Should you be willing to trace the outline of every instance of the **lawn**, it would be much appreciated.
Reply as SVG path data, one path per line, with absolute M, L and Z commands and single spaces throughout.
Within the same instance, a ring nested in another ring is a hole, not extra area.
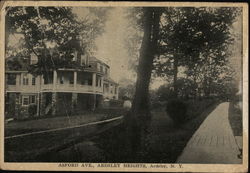
M 116 121 L 97 125 L 86 126 L 55 131 L 50 132 L 18 137 L 14 138 L 6 138 L 4 142 L 5 156 L 5 161 L 10 162 L 16 161 L 17 162 L 22 162 L 43 161 L 45 155 L 45 162 L 50 153 L 56 153 L 61 150 L 68 147 L 80 142 L 105 131 L 106 130 L 120 123 L 123 119 L 117 119 Z M 52 129 L 62 128 L 75 126 L 97 121 L 109 119 L 115 117 L 119 117 L 125 114 L 125 110 L 119 109 L 114 109 L 106 110 L 97 110 L 94 112 L 89 112 L 88 114 L 73 116 L 65 117 L 65 116 L 45 118 L 45 117 L 39 119 L 33 120 L 14 121 L 7 124 L 5 124 L 5 137 L 26 133 Z
M 121 109 L 99 109 L 91 113 L 90 111 L 85 113 L 81 115 L 68 116 L 46 117 L 40 117 L 36 119 L 28 120 L 19 120 L 11 122 L 5 124 L 5 137 L 8 136 L 16 135 L 26 133 L 39 131 L 44 130 L 61 128 L 74 126 L 88 123 L 102 120 L 120 116 L 125 114 L 125 110 Z
M 127 135 L 124 130 L 124 125 L 122 124 L 109 129 L 101 134 L 94 136 L 90 139 L 82 141 L 79 143 L 58 152 L 56 156 L 54 154 L 50 161 L 55 161 L 64 162 L 68 161 L 75 162 L 129 162 L 174 163 L 183 150 L 189 140 L 210 112 L 212 112 L 219 103 L 212 100 L 203 100 L 195 101 L 193 100 L 188 102 L 189 106 L 188 112 L 189 114 L 189 121 L 182 125 L 177 127 L 166 113 L 163 107 L 156 110 L 152 110 L 152 117 L 150 125 L 147 130 L 148 136 L 142 141 L 146 143 L 146 150 L 142 157 L 136 157 L 134 152 L 132 158 L 130 155 L 128 158 L 127 149 L 132 146 L 127 145 L 126 136 Z
M 185 102 L 188 104 L 188 121 L 182 125 L 176 126 L 171 119 L 166 113 L 164 107 L 152 110 L 152 117 L 151 122 L 147 131 L 147 138 L 142 140 L 146 145 L 145 153 L 143 153 L 143 157 L 136 157 L 135 155 L 127 157 L 127 149 L 132 146 L 127 145 L 126 138 L 128 134 L 124 130 L 124 123 L 118 122 L 113 125 L 96 125 L 92 127 L 87 127 L 79 129 L 66 130 L 61 132 L 51 133 L 47 135 L 43 135 L 30 137 L 24 141 L 22 138 L 12 141 L 6 141 L 7 158 L 11 161 L 28 161 L 51 162 L 121 162 L 170 163 L 174 163 L 185 147 L 187 143 L 194 133 L 210 112 L 214 110 L 218 103 L 213 100 L 190 100 Z M 84 118 L 80 116 L 73 116 L 71 121 L 63 117 L 64 122 L 71 126 L 73 121 L 74 125 L 93 120 L 98 120 L 89 115 L 89 118 Z M 48 123 L 52 125 L 54 121 L 58 128 L 63 124 L 56 121 L 58 117 L 50 118 Z M 32 121 L 25 121 L 27 126 L 31 125 Z M 36 153 L 36 157 L 30 157 L 32 153 Z M 98 114 L 96 117 L 103 118 L 103 116 Z M 48 128 L 48 125 L 43 125 L 44 128 Z M 39 149 L 34 150 L 34 146 Z M 36 128 L 39 130 L 42 126 Z M 18 145 L 19 143 L 23 145 Z

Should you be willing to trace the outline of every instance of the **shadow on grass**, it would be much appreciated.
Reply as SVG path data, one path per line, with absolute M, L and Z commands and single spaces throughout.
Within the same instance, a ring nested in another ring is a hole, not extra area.
M 128 162 L 135 163 L 139 162 L 148 163 L 174 163 L 185 147 L 189 140 L 205 119 L 215 108 L 219 103 L 217 102 L 210 102 L 203 106 L 205 110 L 199 109 L 203 112 L 192 111 L 197 114 L 190 120 L 184 124 L 179 126 L 175 126 L 172 120 L 167 116 L 165 112 L 161 111 L 152 111 L 152 118 L 149 126 L 147 130 L 147 135 L 137 137 L 141 139 L 134 139 L 134 142 L 139 142 L 143 149 L 139 148 L 140 152 L 131 152 L 131 142 L 129 142 L 129 135 L 132 135 L 126 133 L 126 128 L 124 124 L 122 124 L 106 131 L 94 139 L 97 146 L 102 150 L 105 157 L 104 162 Z M 136 131 L 131 132 L 136 134 Z M 98 162 L 98 159 L 94 161 Z
M 66 131 L 64 133 L 47 135 L 40 138 L 35 137 L 32 139 L 26 140 L 26 144 L 22 143 L 25 141 L 10 141 L 11 143 L 6 144 L 6 149 L 14 152 L 9 152 L 9 161 L 15 161 L 24 162 L 26 161 L 35 162 L 104 162 L 143 163 L 174 163 L 185 147 L 187 143 L 194 133 L 210 112 L 214 110 L 218 103 L 203 102 L 202 107 L 207 109 L 202 109 L 190 111 L 193 115 L 191 120 L 180 126 L 175 126 L 173 122 L 165 112 L 164 109 L 153 110 L 151 120 L 146 128 L 142 129 L 134 127 L 128 130 L 128 125 L 124 121 L 113 124 L 108 123 L 108 124 L 97 125 L 91 128 L 89 127 L 83 128 L 78 130 Z M 43 148 L 45 151 L 32 151 L 33 145 L 38 148 Z M 23 145 L 15 149 L 12 147 L 21 142 Z M 20 150 L 24 150 L 26 148 L 25 152 L 21 155 L 17 155 Z M 30 153 L 26 153 L 27 147 L 31 148 Z M 147 121 L 142 121 L 141 124 L 145 123 Z M 31 141 L 35 141 L 32 144 Z M 48 145 L 44 145 L 45 142 Z

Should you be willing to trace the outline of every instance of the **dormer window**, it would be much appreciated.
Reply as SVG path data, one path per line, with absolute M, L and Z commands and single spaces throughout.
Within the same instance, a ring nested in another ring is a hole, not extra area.
M 30 64 L 37 64 L 38 60 L 38 57 L 33 53 L 31 53 L 30 56 Z
M 29 81 L 28 76 L 29 75 L 25 74 L 23 76 L 23 85 L 28 85 Z
M 60 84 L 63 84 L 64 82 L 64 77 L 62 76 L 60 76 Z
M 97 63 L 97 71 L 100 71 L 100 65 L 101 64 Z
M 81 63 L 82 67 L 83 65 L 87 65 L 87 59 L 86 55 L 81 55 Z
M 36 79 L 33 75 L 32 80 L 32 85 L 35 85 L 36 83 Z
M 79 52 L 75 51 L 73 54 L 73 59 L 71 60 L 76 61 L 77 61 L 77 53 Z

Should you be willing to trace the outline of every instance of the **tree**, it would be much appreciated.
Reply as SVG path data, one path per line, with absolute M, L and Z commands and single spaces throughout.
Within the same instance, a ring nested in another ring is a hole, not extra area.
M 125 100 L 128 99 L 132 99 L 134 95 L 135 91 L 135 85 L 133 84 L 127 84 L 129 85 L 119 87 L 119 99 Z
M 132 104 L 132 107 L 129 114 L 125 118 L 124 124 L 126 137 L 124 139 L 129 149 L 127 152 L 129 157 L 133 157 L 133 159 L 144 159 L 147 152 L 147 144 L 149 141 L 148 131 L 150 116 L 150 110 L 149 87 L 153 65 L 153 60 L 155 56 L 158 42 L 159 27 L 159 23 L 161 14 L 161 8 L 144 7 L 146 8 L 136 8 L 132 9 L 132 19 L 137 19 L 134 21 L 136 27 L 143 30 L 143 36 L 139 53 L 139 59 L 137 69 L 137 78 L 135 88 L 135 93 Z
M 32 53 L 36 55 L 38 61 L 36 64 L 29 66 L 29 71 L 35 75 L 43 75 L 46 81 L 48 78 L 48 72 L 57 68 L 78 65 L 72 61 L 74 52 L 78 52 L 85 55 L 89 46 L 98 35 L 103 31 L 102 29 L 105 17 L 106 10 L 102 8 L 85 8 L 89 13 L 84 20 L 79 22 L 76 18 L 76 15 L 72 12 L 72 8 L 66 7 L 42 7 L 7 7 L 6 22 L 6 37 L 7 41 L 10 34 L 20 34 L 24 37 L 23 54 L 28 56 Z M 51 53 L 51 47 L 53 50 L 53 56 Z M 8 44 L 6 48 L 8 52 Z
M 143 20 L 143 29 L 144 33 L 142 42 L 140 50 L 139 62 L 138 66 L 135 96 L 133 100 L 131 112 L 135 115 L 140 116 L 148 116 L 150 111 L 149 108 L 150 108 L 149 97 L 149 86 L 153 64 L 153 60 L 155 56 L 157 48 L 159 32 L 159 25 L 161 13 L 161 8 L 153 8 L 149 7 L 151 8 L 143 8 L 142 18 Z
M 208 76 L 205 72 L 211 72 L 216 75 L 215 69 L 216 70 L 226 64 L 227 58 L 230 54 L 228 47 L 233 40 L 230 31 L 230 27 L 238 13 L 237 8 L 205 8 L 207 7 L 199 8 L 177 8 L 169 7 L 164 10 L 163 18 L 161 28 L 159 54 L 158 58 L 155 61 L 155 71 L 158 76 L 170 76 L 173 78 L 174 88 L 176 95 L 178 89 L 176 84 L 177 80 L 178 68 L 181 67 L 186 69 L 186 73 L 196 84 L 199 79 L 207 82 L 213 78 L 211 76 L 209 80 L 203 78 Z
M 195 84 L 193 81 L 193 80 L 188 79 L 181 77 L 183 78 L 178 78 L 177 82 L 176 80 L 176 85 L 178 89 L 177 92 L 177 96 L 181 98 L 187 99 L 189 98 L 193 98 L 195 94 L 194 94 L 197 88 L 196 82 Z M 157 89 L 156 94 L 159 99 L 159 101 L 166 101 L 177 98 L 174 92 L 174 87 L 173 83 L 168 83 L 170 84 L 166 84 L 162 85 Z

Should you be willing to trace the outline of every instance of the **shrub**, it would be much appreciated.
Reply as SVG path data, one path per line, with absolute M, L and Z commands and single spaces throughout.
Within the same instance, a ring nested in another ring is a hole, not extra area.
M 28 112 L 30 116 L 34 116 L 37 112 L 37 105 L 32 104 L 34 105 L 29 105 L 28 110 Z
M 116 100 L 112 99 L 109 101 L 110 107 L 122 107 L 123 103 L 123 101 L 121 100 Z
M 173 100 L 168 101 L 167 105 L 166 106 L 166 110 L 167 114 L 171 117 L 175 124 L 181 123 L 180 124 L 184 123 L 187 119 L 187 106 L 183 101 L 176 99 L 175 99 Z

